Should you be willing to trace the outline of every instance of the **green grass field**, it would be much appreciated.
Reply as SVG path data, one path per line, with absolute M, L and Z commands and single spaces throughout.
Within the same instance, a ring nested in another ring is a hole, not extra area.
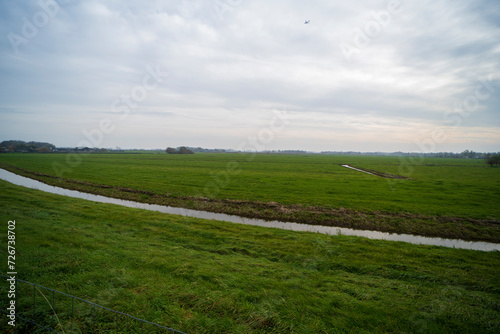
M 54 195 L 16 186 L 0 180 L 0 209 L 4 230 L 0 235 L 1 244 L 7 245 L 7 220 L 16 220 L 16 269 L 18 278 L 42 285 L 125 313 L 190 333 L 498 333 L 500 314 L 499 252 L 483 252 L 414 245 L 397 242 L 376 241 L 362 238 L 287 231 L 175 216 Z M 48 303 L 37 293 L 35 316 L 39 322 L 55 325 L 59 332 L 69 333 L 71 302 L 57 298 L 56 310 L 63 328 L 58 326 Z M 90 333 L 84 326 L 90 322 L 91 310 L 75 302 L 76 317 L 73 323 L 74 333 Z M 33 314 L 31 291 L 17 297 L 19 314 L 29 315 Z M 102 316 L 98 325 L 102 333 L 115 333 L 114 316 L 107 320 Z M 118 333 L 141 333 L 133 323 L 120 321 Z M 18 321 L 17 333 L 37 333 L 36 329 Z M 0 332 L 15 333 L 2 315 Z M 6 306 L 7 284 L 3 282 L 0 297 L 1 304 Z M 142 165 L 137 162 L 128 166 L 132 173 L 139 174 L 132 166 Z M 147 165 L 168 164 L 167 158 Z M 33 164 L 26 164 L 25 168 L 42 169 Z M 2 254 L 3 263 L 8 263 L 5 250 Z M 93 162 L 101 167 L 107 163 Z
M 480 160 L 436 158 L 432 159 L 356 156 L 219 154 L 174 155 L 158 154 L 89 154 L 85 155 L 49 154 L 1 154 L 0 167 L 58 186 L 126 199 L 261 218 L 392 232 L 500 242 L 500 169 L 490 167 Z M 349 164 L 353 166 L 404 177 L 408 179 L 391 179 L 366 174 L 345 168 L 339 164 Z

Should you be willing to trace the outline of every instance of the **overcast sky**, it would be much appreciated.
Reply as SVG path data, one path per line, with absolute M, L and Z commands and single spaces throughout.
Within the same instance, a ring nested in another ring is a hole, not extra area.
M 211 148 L 383 151 L 500 151 L 500 1 L 484 0 L 381 1 L 355 0 L 346 1 L 252 0 L 180 0 L 176 1 L 144 0 L 84 1 L 76 0 L 0 1 L 0 140 L 18 139 L 50 142 L 58 146 L 90 146 L 133 148 L 161 148 L 185 145 Z

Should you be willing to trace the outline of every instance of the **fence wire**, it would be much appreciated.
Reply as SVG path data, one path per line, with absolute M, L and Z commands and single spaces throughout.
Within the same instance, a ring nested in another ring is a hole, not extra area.
M 28 324 L 53 333 L 71 334 L 76 333 L 96 333 L 113 331 L 117 333 L 174 333 L 187 334 L 180 331 L 167 327 L 114 310 L 80 298 L 33 283 L 15 278 L 16 284 L 16 327 L 18 327 L 17 318 Z M 6 304 L 2 302 L 1 309 L 4 314 L 9 315 L 6 309 Z M 4 300 L 8 294 L 2 292 L 0 300 Z M 9 278 L 11 277 L 0 274 L 0 277 Z M 126 320 L 132 321 L 132 327 Z M 26 327 L 25 332 L 31 332 Z M 41 289 L 46 290 L 44 294 Z

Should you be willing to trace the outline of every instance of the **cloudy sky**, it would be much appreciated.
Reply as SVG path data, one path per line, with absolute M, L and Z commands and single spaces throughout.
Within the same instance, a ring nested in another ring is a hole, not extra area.
M 68 0 L 14 1 L 0 0 L 0 140 L 18 139 L 50 142 L 58 146 L 90 146 L 133 148 L 160 148 L 185 145 L 211 148 L 383 151 L 500 151 L 500 2 L 488 0 L 435 0 L 429 1 L 391 0 L 311 1 L 287 0 L 171 0 Z

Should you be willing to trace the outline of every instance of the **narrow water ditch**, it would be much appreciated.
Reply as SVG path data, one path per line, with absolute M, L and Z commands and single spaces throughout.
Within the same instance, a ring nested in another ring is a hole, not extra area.
M 404 176 L 391 174 L 384 172 L 377 171 L 371 170 L 367 170 L 359 168 L 356 168 L 349 165 L 343 164 L 339 164 L 343 167 L 355 170 L 361 172 L 380 177 L 392 179 L 411 179 L 411 178 Z
M 361 172 L 366 173 L 372 175 L 377 175 L 370 172 L 366 171 L 356 168 L 352 167 L 348 165 L 342 165 L 340 166 L 348 168 Z
M 4 180 L 13 184 L 39 190 L 50 193 L 93 201 L 103 203 L 107 203 L 177 215 L 249 225 L 283 229 L 297 231 L 313 232 L 330 235 L 343 235 L 365 237 L 370 239 L 396 241 L 408 242 L 414 244 L 431 245 L 462 249 L 486 251 L 500 251 L 500 244 L 484 242 L 475 242 L 453 239 L 436 238 L 417 236 L 405 234 L 394 234 L 375 231 L 357 230 L 346 228 L 303 224 L 287 222 L 273 221 L 267 221 L 259 219 L 254 219 L 224 214 L 151 204 L 142 203 L 118 199 L 76 191 L 48 185 L 39 181 L 24 177 L 0 168 L 0 179 Z

